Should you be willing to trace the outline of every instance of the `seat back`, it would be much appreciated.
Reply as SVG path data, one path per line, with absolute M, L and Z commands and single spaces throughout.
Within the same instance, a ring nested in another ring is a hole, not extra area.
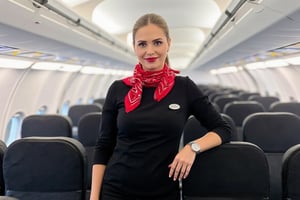
M 237 127 L 242 127 L 244 119 L 252 113 L 263 112 L 265 111 L 263 105 L 257 102 L 253 101 L 240 101 L 236 102 L 232 102 L 228 104 L 224 107 L 224 113 L 231 117 L 235 123 Z
M 97 103 L 101 105 L 102 108 L 105 102 L 105 98 L 96 98 L 98 99 L 94 99 L 93 103 Z
M 18 198 L 24 200 L 55 200 L 59 199 L 70 200 L 83 200 L 85 195 L 86 175 L 86 158 L 84 148 L 80 142 L 72 138 L 62 137 L 27 137 L 15 141 L 9 145 L 4 156 L 3 167 L 3 171 L 6 191 L 4 195 Z
M 276 102 L 272 104 L 271 105 L 269 111 L 272 112 L 288 112 L 293 113 L 299 116 L 300 116 L 300 102 Z
M 78 127 L 78 125 L 80 118 L 84 115 L 88 113 L 95 112 L 101 112 L 101 108 L 99 104 L 81 104 L 79 105 L 75 105 L 71 106 L 68 112 L 68 116 L 70 117 L 73 124 L 73 126 Z
M 5 193 L 5 186 L 3 176 L 3 163 L 4 155 L 6 151 L 7 147 L 5 143 L 1 140 L 0 141 L 0 162 L 1 160 L 0 167 L 0 195 L 4 195 Z
M 224 107 L 224 113 L 231 117 L 233 120 L 237 128 L 237 133 L 236 140 L 241 141 L 243 140 L 242 127 L 243 122 L 246 117 L 253 113 L 262 112 L 264 112 L 265 111 L 263 105 L 257 102 L 253 101 L 235 101 L 237 102 L 232 102 L 228 104 Z
M 88 165 L 87 170 L 87 186 L 86 199 L 89 199 L 90 192 L 91 186 L 92 166 L 93 159 L 94 153 L 94 147 L 96 146 L 96 142 L 98 137 L 100 124 L 101 122 L 101 118 L 102 116 L 100 112 L 98 113 L 89 113 L 85 115 L 80 119 L 78 127 L 78 140 L 82 143 L 85 148 L 87 156 L 87 161 Z
M 298 144 L 293 146 L 286 151 L 283 156 L 282 175 L 282 195 L 284 200 L 293 200 L 300 199 L 300 189 L 299 191 L 300 185 L 300 144 Z
M 190 142 L 191 141 L 196 139 L 205 135 L 208 131 L 194 116 L 191 116 L 187 121 L 184 128 L 183 133 L 183 143 L 184 145 Z M 231 137 L 232 139 L 236 137 L 236 135 L 237 131 L 234 123 L 230 116 L 227 115 L 223 113 L 221 113 L 222 118 L 229 124 L 232 130 L 232 135 Z
M 244 141 L 253 143 L 257 145 L 264 151 L 269 163 L 270 171 L 271 195 L 271 199 L 278 200 L 276 199 L 281 199 L 281 191 L 282 189 L 281 184 L 281 179 L 282 157 L 285 151 L 294 145 L 300 143 L 300 118 L 296 115 L 291 113 L 277 112 L 266 112 L 264 113 L 258 113 L 252 114 L 246 118 L 243 125 L 243 129 Z
M 50 115 L 32 115 L 28 116 L 23 120 L 21 128 L 21 138 L 34 136 L 45 137 L 58 136 L 67 137 L 71 137 L 72 135 L 72 127 L 70 119 L 66 117 L 59 115 L 52 114 Z
M 250 97 L 249 100 L 254 101 L 261 103 L 264 107 L 266 111 L 268 111 L 270 107 L 271 104 L 275 102 L 279 102 L 281 100 L 277 97 L 273 96 L 252 96 L 254 97 Z
M 231 200 L 268 199 L 269 195 L 269 177 L 268 164 L 265 156 L 262 150 L 257 146 L 253 144 L 244 142 L 235 142 L 227 143 L 197 155 L 188 177 L 182 180 L 182 192 L 184 200 L 221 200 L 229 199 Z
M 242 92 L 238 94 L 240 95 L 239 96 L 241 99 L 246 101 L 249 100 L 250 97 L 256 96 L 260 96 L 260 93 L 256 92 Z
M 240 101 L 243 100 L 239 97 L 235 95 L 227 95 L 225 96 L 220 96 L 216 98 L 215 98 L 214 102 L 219 106 L 221 112 L 224 113 L 224 108 L 226 104 L 236 101 Z

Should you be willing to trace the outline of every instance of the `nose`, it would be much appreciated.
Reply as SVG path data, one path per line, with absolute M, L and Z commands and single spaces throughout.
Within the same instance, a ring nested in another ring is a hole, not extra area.
M 154 55 L 155 51 L 153 46 L 152 45 L 148 45 L 146 50 L 146 54 L 149 55 Z

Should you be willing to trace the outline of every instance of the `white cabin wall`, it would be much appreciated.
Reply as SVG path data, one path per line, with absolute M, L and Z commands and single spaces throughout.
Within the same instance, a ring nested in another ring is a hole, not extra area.
M 300 82 L 300 66 L 293 66 L 295 67 L 282 68 L 278 68 L 278 69 L 286 81 L 288 85 L 286 86 L 289 86 L 285 88 L 286 91 L 292 91 L 293 96 L 289 96 L 289 101 L 290 100 L 300 101 L 300 92 L 299 88 Z M 287 94 L 289 95 L 289 92 Z
M 219 85 L 225 87 L 231 87 L 236 89 L 240 89 L 251 92 L 259 92 L 263 96 L 277 96 L 280 100 L 285 102 L 294 101 L 300 101 L 300 91 L 297 86 L 300 85 L 300 66 L 286 66 L 288 67 L 268 68 L 264 68 L 245 71 L 246 70 L 240 70 L 236 72 L 215 75 L 219 78 Z
M 11 98 L 11 108 L 9 112 L 14 112 L 10 114 L 13 114 L 16 110 L 24 112 L 26 116 L 27 115 L 36 113 L 38 109 L 42 106 L 47 106 L 48 110 L 47 113 L 56 113 L 60 98 L 61 93 L 64 89 L 63 80 L 68 78 L 70 74 L 68 73 L 61 73 L 54 71 L 50 71 L 30 70 L 24 77 L 20 82 L 19 86 L 15 88 L 16 94 Z
M 100 98 L 105 98 L 107 89 L 108 89 L 108 81 L 110 80 L 110 76 L 106 75 L 98 75 L 97 77 L 97 81 L 95 83 L 93 87 L 94 95 L 95 99 Z
M 15 90 L 18 84 L 19 84 L 19 80 L 23 77 L 24 73 L 26 73 L 26 70 L 16 69 L 10 69 L 0 68 L 0 89 L 1 93 L 0 98 L 0 131 L 1 131 L 0 135 L 3 140 L 3 134 L 5 133 L 5 129 L 11 116 L 9 111 L 11 106 L 11 101 L 15 92 Z
M 214 75 L 218 78 L 219 82 L 219 85 L 223 87 L 227 87 L 230 88 L 243 90 L 251 92 L 258 92 L 259 88 L 258 87 L 255 79 L 251 76 L 244 70 L 238 70 L 237 72 L 231 73 L 218 74 Z
M 109 86 L 115 79 L 112 75 L 87 74 L 77 73 L 75 77 L 70 81 L 66 87 L 66 90 L 61 102 L 61 104 L 68 101 L 72 105 L 78 104 L 79 99 L 82 99 L 81 103 L 88 103 L 89 99 L 93 98 L 94 99 L 105 97 Z
M 65 102 L 69 101 L 70 103 L 70 105 L 74 105 L 78 103 L 79 99 L 82 99 L 82 102 L 86 104 L 89 98 L 89 89 L 94 83 L 94 82 L 96 75 L 83 74 L 79 73 L 74 77 L 74 79 L 70 81 L 68 87 L 67 85 L 66 90 L 63 98 L 63 102 Z
M 219 84 L 219 80 L 214 76 L 208 72 L 206 71 L 192 71 L 184 72 L 184 71 L 178 75 L 187 76 L 188 76 L 197 84 L 202 84 L 206 85 L 215 84 Z
M 0 77 L 1 104 L 0 111 L 2 114 L 0 117 L 1 125 L 0 123 L 1 134 L 1 138 L 4 139 L 4 135 L 6 127 L 8 123 L 12 116 L 19 112 L 24 113 L 25 116 L 37 113 L 38 110 L 43 106 L 47 106 L 47 113 L 56 113 L 60 103 L 61 96 L 64 90 L 66 80 L 71 76 L 71 73 L 66 73 L 54 71 L 42 71 L 29 69 L 25 70 L 18 69 L 0 69 L 1 74 Z

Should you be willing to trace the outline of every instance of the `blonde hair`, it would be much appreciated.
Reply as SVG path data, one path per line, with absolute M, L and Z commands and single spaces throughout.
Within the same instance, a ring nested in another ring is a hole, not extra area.
M 133 27 L 132 33 L 133 45 L 135 45 L 135 40 L 136 32 L 141 28 L 147 25 L 152 24 L 153 24 L 159 27 L 164 31 L 165 35 L 168 40 L 170 39 L 169 33 L 169 29 L 167 24 L 163 17 L 162 17 L 159 15 L 153 13 L 149 13 L 140 17 L 136 22 Z M 169 65 L 169 60 L 167 55 L 165 62 Z

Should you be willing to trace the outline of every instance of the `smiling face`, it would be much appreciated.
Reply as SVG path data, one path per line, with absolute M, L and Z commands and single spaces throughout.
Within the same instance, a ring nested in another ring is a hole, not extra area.
M 151 24 L 149 24 L 138 29 L 135 34 L 134 43 L 134 50 L 137 57 L 142 66 L 145 71 L 155 71 L 163 69 L 163 67 L 165 63 L 167 55 L 170 45 L 170 40 L 166 35 L 163 29 L 156 25 L 149 23 Z

